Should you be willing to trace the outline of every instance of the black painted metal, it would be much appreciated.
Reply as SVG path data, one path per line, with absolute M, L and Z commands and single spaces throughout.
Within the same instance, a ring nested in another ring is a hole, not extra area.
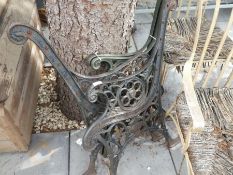
M 87 150 L 92 152 L 90 159 L 90 163 L 89 168 L 85 174 L 91 174 L 95 172 L 95 162 L 98 152 L 103 151 L 110 161 L 110 169 L 111 175 L 116 175 L 118 162 L 124 149 L 131 140 L 141 132 L 148 130 L 152 131 L 157 130 L 164 131 L 164 111 L 162 110 L 160 98 L 161 96 L 160 73 L 167 20 L 169 11 L 177 4 L 172 0 L 158 0 L 151 29 L 151 35 L 143 48 L 139 51 L 133 54 L 117 55 L 100 55 L 106 60 L 116 62 L 120 60 L 110 71 L 94 76 L 90 76 L 82 75 L 72 72 L 64 65 L 48 42 L 37 30 L 25 25 L 19 24 L 14 24 L 9 30 L 9 39 L 16 44 L 22 44 L 29 39 L 36 44 L 48 59 L 60 75 L 65 81 L 77 100 L 78 105 L 81 107 L 82 114 L 87 126 L 87 130 L 83 138 L 83 147 Z M 92 62 L 97 60 L 99 56 L 90 56 L 89 58 L 92 65 L 98 65 Z

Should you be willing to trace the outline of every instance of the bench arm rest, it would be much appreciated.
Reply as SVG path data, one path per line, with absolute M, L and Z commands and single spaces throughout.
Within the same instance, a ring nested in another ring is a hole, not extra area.
M 183 81 L 184 91 L 187 103 L 192 119 L 193 123 L 192 130 L 195 131 L 201 131 L 204 129 L 205 123 L 204 117 L 200 106 L 196 95 L 194 87 L 194 83 L 192 79 L 192 60 L 190 60 L 185 63 L 184 70 Z
M 196 31 L 195 35 L 193 48 L 192 53 L 189 60 L 185 63 L 184 67 L 183 78 L 184 91 L 188 107 L 192 118 L 193 123 L 191 130 L 195 132 L 201 131 L 204 129 L 205 123 L 205 122 L 201 108 L 198 102 L 194 87 L 195 83 L 195 80 L 193 83 L 192 72 L 192 66 L 195 55 L 197 49 L 200 32 L 202 20 L 203 10 L 203 6 L 204 0 L 200 0 L 198 4 L 198 18 Z

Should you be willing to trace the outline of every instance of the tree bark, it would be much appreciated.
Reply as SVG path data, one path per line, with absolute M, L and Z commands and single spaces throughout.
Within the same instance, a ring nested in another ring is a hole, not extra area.
M 134 11 L 136 4 L 136 0 L 47 0 L 46 5 L 48 17 L 48 21 L 50 32 L 50 37 L 51 43 L 59 56 L 68 67 L 74 71 L 84 74 L 91 74 L 93 71 L 87 63 L 85 59 L 86 55 L 97 52 L 100 53 L 122 53 L 127 52 L 127 46 L 133 25 Z M 66 116 L 72 119 L 80 120 L 79 109 L 76 104 L 76 102 L 69 90 L 60 78 L 58 78 L 58 92 L 61 102 L 61 110 Z

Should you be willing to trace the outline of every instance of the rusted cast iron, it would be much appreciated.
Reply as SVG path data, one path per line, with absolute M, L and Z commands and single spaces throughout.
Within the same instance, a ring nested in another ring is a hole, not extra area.
M 46 39 L 36 30 L 28 26 L 17 24 L 13 25 L 9 31 L 9 39 L 16 44 L 23 44 L 29 39 L 37 45 L 67 84 L 73 94 L 76 98 L 78 104 L 81 108 L 83 118 L 87 125 L 87 130 L 83 138 L 83 147 L 87 150 L 92 152 L 90 159 L 90 164 L 86 174 L 93 174 L 95 171 L 95 162 L 98 152 L 104 152 L 110 161 L 110 169 L 111 175 L 116 175 L 117 168 L 120 156 L 126 146 L 137 134 L 146 130 L 152 131 L 159 130 L 166 132 L 164 121 L 164 117 L 160 99 L 161 95 L 160 72 L 168 13 L 174 5 L 173 0 L 157 0 L 156 10 L 155 8 L 154 18 L 151 29 L 151 34 L 144 48 L 133 54 L 115 55 L 89 56 L 92 65 L 97 65 L 95 62 L 100 56 L 102 61 L 117 63 L 111 66 L 111 70 L 105 73 L 94 76 L 88 76 L 82 75 L 72 72 L 64 65 Z

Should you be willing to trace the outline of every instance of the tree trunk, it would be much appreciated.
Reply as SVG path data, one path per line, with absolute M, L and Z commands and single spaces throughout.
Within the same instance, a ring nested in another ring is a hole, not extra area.
M 74 71 L 84 74 L 90 74 L 92 71 L 85 59 L 85 55 L 97 52 L 100 53 L 122 53 L 126 52 L 129 39 L 133 25 L 134 11 L 136 3 L 136 0 L 46 0 L 46 6 L 47 10 L 51 44 L 65 64 Z M 61 102 L 61 109 L 66 116 L 72 119 L 80 120 L 79 111 L 75 100 L 69 90 L 61 79 L 58 77 L 58 92 Z

